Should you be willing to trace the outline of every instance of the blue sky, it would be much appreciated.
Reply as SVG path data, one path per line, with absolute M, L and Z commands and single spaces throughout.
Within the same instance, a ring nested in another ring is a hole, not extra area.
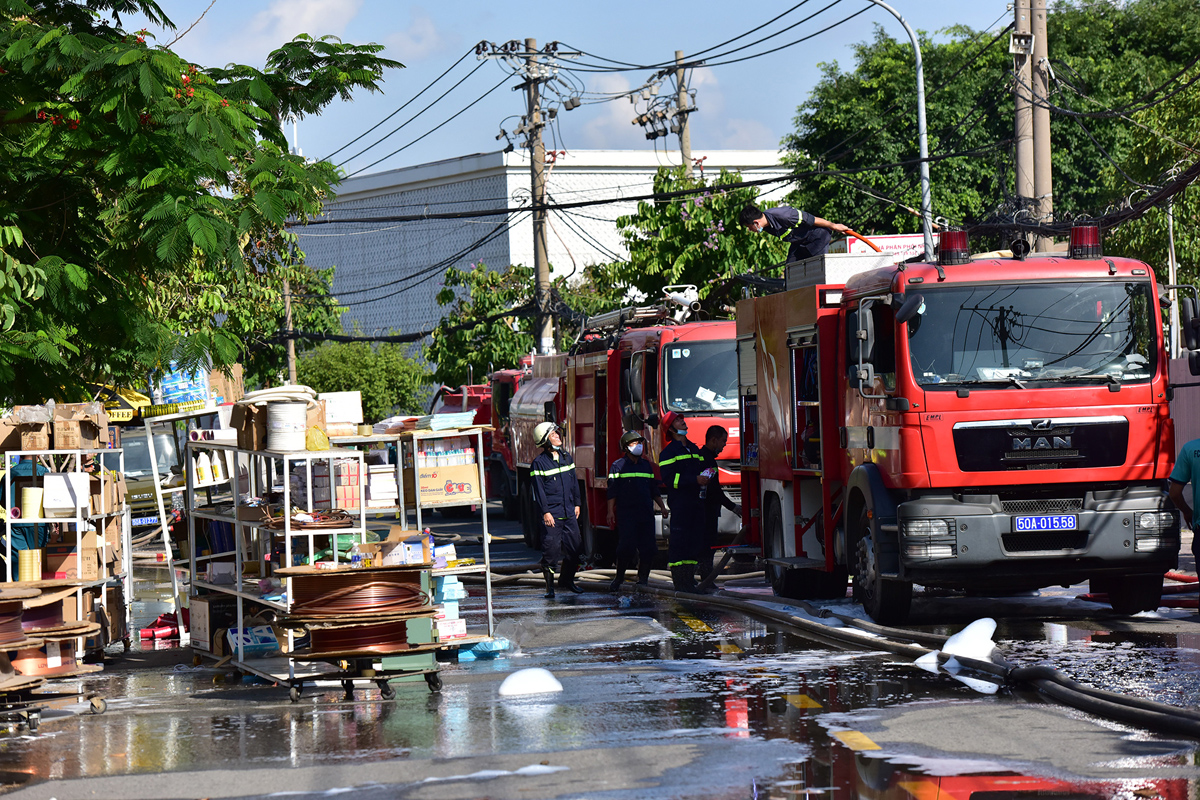
M 386 46 L 386 56 L 407 65 L 386 75 L 383 94 L 360 94 L 353 103 L 334 102 L 322 115 L 299 123 L 299 143 L 306 157 L 325 157 L 359 135 L 416 94 L 481 40 L 498 42 L 534 36 L 540 45 L 554 40 L 605 58 L 642 65 L 670 60 L 676 51 L 699 52 L 770 20 L 796 3 L 681 2 L 612 0 L 603 3 L 541 2 L 498 3 L 473 0 L 412 3 L 377 0 L 216 0 L 198 24 L 173 46 L 183 57 L 205 66 L 236 62 L 261 66 L 270 51 L 297 33 L 332 34 L 355 43 L 376 42 Z M 898 38 L 906 38 L 898 22 L 882 8 L 871 8 L 849 22 L 804 43 L 746 62 L 696 70 L 692 80 L 698 111 L 691 119 L 692 150 L 727 148 L 776 149 L 782 136 L 792 130 L 795 111 L 821 76 L 820 63 L 837 61 L 844 69 L 852 66 L 851 44 L 871 38 L 876 24 Z M 499 149 L 495 136 L 506 117 L 524 112 L 523 93 L 509 89 L 519 82 L 511 76 L 506 84 L 425 139 L 371 168 L 371 172 Z M 647 141 L 641 128 L 631 123 L 636 107 L 625 98 L 585 105 L 560 115 L 553 144 L 562 149 L 659 149 L 664 163 L 678 163 L 677 137 Z M 350 173 L 411 142 L 484 94 L 506 75 L 499 63 L 487 63 L 440 102 L 368 153 L 345 164 Z M 962 0 L 934 3 L 923 0 L 891 0 L 914 27 L 932 33 L 958 23 L 982 30 L 1005 25 L 1012 18 L 1004 0 Z M 338 163 L 407 119 L 478 64 L 473 52 L 425 95 L 372 134 L 333 159 Z M 755 52 L 808 35 L 865 7 L 863 0 L 842 0 L 807 23 L 737 55 Z M 580 75 L 587 92 L 619 93 L 642 85 L 652 70 Z M 158 0 L 182 32 L 208 7 L 208 0 Z M 733 47 L 774 32 L 830 4 L 831 0 L 813 0 Z M 143 20 L 123 19 L 128 31 L 142 27 Z M 169 42 L 176 34 L 154 31 L 160 44 Z M 503 125 L 510 131 L 517 121 L 509 118 Z

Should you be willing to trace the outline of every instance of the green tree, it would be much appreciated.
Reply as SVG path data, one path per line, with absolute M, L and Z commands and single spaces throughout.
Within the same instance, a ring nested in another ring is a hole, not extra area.
M 429 395 L 428 372 L 409 346 L 383 343 L 352 342 L 348 343 L 323 343 L 297 359 L 297 377 L 299 382 L 321 392 L 361 391 L 364 419 L 368 422 L 376 422 L 397 413 L 421 414 L 424 401 Z
M 712 312 L 740 297 L 741 285 L 734 280 L 736 275 L 761 271 L 786 259 L 787 246 L 775 238 L 751 233 L 736 222 L 743 206 L 755 203 L 759 191 L 754 188 L 721 188 L 742 181 L 740 174 L 723 171 L 713 180 L 686 177 L 682 168 L 658 170 L 653 184 L 656 194 L 693 189 L 707 189 L 701 194 L 677 199 L 640 202 L 635 213 L 615 220 L 630 255 L 629 262 L 616 262 L 597 269 L 596 282 L 607 286 L 609 296 L 632 289 L 654 302 L 662 297 L 661 289 L 666 285 L 696 284 L 703 304 Z
M 452 386 L 463 385 L 473 376 L 476 381 L 481 381 L 490 369 L 511 368 L 536 348 L 534 333 L 534 272 L 524 265 L 512 265 L 503 270 L 490 270 L 480 262 L 467 269 L 449 268 L 437 298 L 439 305 L 449 308 L 433 332 L 425 353 L 426 360 L 436 365 L 433 376 L 436 382 Z M 606 266 L 585 266 L 582 276 L 572 281 L 562 275 L 553 279 L 551 289 L 553 309 L 557 319 L 556 335 L 560 349 L 569 345 L 574 333 L 586 316 L 616 306 L 624 290 L 607 281 L 610 277 Z
M 784 138 L 785 161 L 798 171 L 871 169 L 845 176 L 823 175 L 806 178 L 789 199 L 793 204 L 866 233 L 917 232 L 920 219 L 901 206 L 920 207 L 916 164 L 873 170 L 873 166 L 915 159 L 917 153 L 913 56 L 911 46 L 876 28 L 874 39 L 855 46 L 855 68 L 844 73 L 836 63 L 822 65 L 825 76 L 797 111 L 795 133 Z M 950 40 L 937 43 L 922 35 L 931 155 L 979 152 L 930 164 L 934 214 L 960 223 L 1013 217 L 1013 79 L 1006 37 L 955 26 L 946 30 Z M 1055 3 L 1047 23 L 1054 76 L 1051 103 L 1084 113 L 1136 103 L 1200 52 L 1200 7 L 1192 0 L 1080 0 Z M 1124 162 L 1137 138 L 1137 128 L 1122 118 L 1082 118 L 1054 112 L 1052 122 L 1055 215 L 1062 219 L 1082 214 L 1099 215 L 1133 188 L 1113 182 L 1114 162 Z
M 302 36 L 271 54 L 264 71 L 242 66 L 208 70 L 148 41 L 148 31 L 124 32 L 115 14 L 139 12 L 169 30 L 173 25 L 152 0 L 0 0 L 0 233 L 0 401 L 67 396 L 87 381 L 141 384 L 145 374 L 173 359 L 187 366 L 231 364 L 242 354 L 244 331 L 222 324 L 244 295 L 273 290 L 263 276 L 296 261 L 294 237 L 285 232 L 289 220 L 301 222 L 319 212 L 337 176 L 333 165 L 289 155 L 279 122 L 285 116 L 317 113 L 331 100 L 359 88 L 377 91 L 384 69 L 401 65 L 378 57 L 379 45 L 360 46 Z

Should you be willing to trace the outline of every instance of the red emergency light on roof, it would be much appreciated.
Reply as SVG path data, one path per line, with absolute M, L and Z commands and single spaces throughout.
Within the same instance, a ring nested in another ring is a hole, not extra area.
M 964 264 L 970 260 L 968 235 L 966 231 L 958 230 L 943 230 L 939 236 L 939 250 L 938 263 L 942 266 Z
M 1073 226 L 1070 231 L 1069 250 L 1070 257 L 1074 259 L 1094 259 L 1102 256 L 1101 237 L 1099 225 L 1081 225 Z

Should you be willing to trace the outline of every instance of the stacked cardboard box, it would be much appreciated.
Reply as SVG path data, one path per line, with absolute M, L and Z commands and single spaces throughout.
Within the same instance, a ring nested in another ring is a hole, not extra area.
M 457 576 L 439 576 L 434 578 L 435 583 L 434 602 L 439 607 L 435 620 L 435 628 L 439 642 L 466 636 L 466 623 L 460 616 L 459 602 L 467 597 L 467 591 Z
M 368 465 L 367 506 L 376 508 L 397 506 L 399 498 L 399 488 L 396 479 L 396 465 Z
M 359 471 L 359 461 L 350 459 L 337 459 L 334 463 L 334 494 L 336 507 L 344 509 L 358 509 L 362 501 L 362 489 Z

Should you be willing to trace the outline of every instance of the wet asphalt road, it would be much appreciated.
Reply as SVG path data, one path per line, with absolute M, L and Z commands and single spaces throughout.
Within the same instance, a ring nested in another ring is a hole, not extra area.
M 989 695 L 880 653 L 839 651 L 740 613 L 643 594 L 589 593 L 546 601 L 535 584 L 497 587 L 496 621 L 517 647 L 494 660 L 442 664 L 443 691 L 432 695 L 423 683 L 397 683 L 395 701 L 382 701 L 376 691 L 359 692 L 359 702 L 345 703 L 339 686 L 311 689 L 294 705 L 284 689 L 228 671 L 192 666 L 190 652 L 173 648 L 115 655 L 102 673 L 54 687 L 100 693 L 109 700 L 105 715 L 80 715 L 78 704 L 46 712 L 39 733 L 0 736 L 0 781 L 15 798 L 317 797 L 349 791 L 366 798 L 589 797 L 785 798 L 806 795 L 934 800 L 988 793 L 1185 800 L 1197 793 L 1196 744 L 1128 728 L 1004 689 Z M 1193 707 L 1200 703 L 1200 627 L 1192 612 L 1122 621 L 1064 591 L 1037 598 L 922 598 L 917 607 L 926 628 L 947 632 L 988 613 L 1003 618 L 995 639 L 1005 655 L 1018 663 L 1051 663 L 1086 682 Z M 509 673 L 528 667 L 548 668 L 562 684 L 562 692 L 503 699 L 498 686 Z M 493 524 L 495 563 L 513 570 L 534 560 L 509 524 Z M 482 625 L 481 590 L 475 586 L 463 612 L 472 627 Z M 730 590 L 744 597 L 768 599 L 760 581 L 746 580 Z M 469 539 L 473 522 L 429 521 L 436 530 L 457 529 Z M 148 619 L 161 609 L 152 599 L 136 607 Z

